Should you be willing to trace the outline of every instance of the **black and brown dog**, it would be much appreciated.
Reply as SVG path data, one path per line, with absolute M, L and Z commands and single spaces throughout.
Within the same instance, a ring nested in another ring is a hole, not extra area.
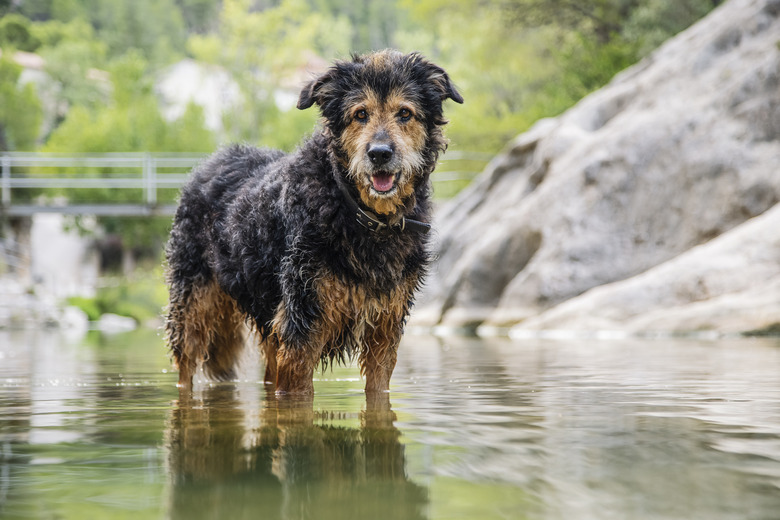
M 447 141 L 442 135 L 444 99 L 464 102 L 444 70 L 418 55 L 387 50 L 339 61 L 303 89 L 297 107 L 302 110 L 318 104 L 323 117 L 321 127 L 292 154 L 238 145 L 221 150 L 197 167 L 182 193 L 167 249 L 170 300 L 166 326 L 169 345 L 179 369 L 179 386 L 188 387 L 200 362 L 208 376 L 220 380 L 231 379 L 244 341 L 244 321 L 257 330 L 266 364 L 265 381 L 276 385 L 277 393 L 312 393 L 314 366 L 357 356 L 368 392 L 387 391 L 405 321 L 428 262 L 426 233 L 429 227 L 431 186 L 429 178 Z

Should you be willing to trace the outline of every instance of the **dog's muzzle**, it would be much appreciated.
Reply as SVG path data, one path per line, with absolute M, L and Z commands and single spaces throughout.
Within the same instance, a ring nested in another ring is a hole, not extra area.
M 370 161 L 374 169 L 371 175 L 371 181 L 373 189 L 378 193 L 388 193 L 395 187 L 396 177 L 388 167 L 392 162 L 394 158 L 394 152 L 392 146 L 382 143 L 370 145 L 367 154 Z
M 393 151 L 392 147 L 386 144 L 372 144 L 368 150 L 368 156 L 372 164 L 376 167 L 380 167 L 388 163 L 393 157 Z

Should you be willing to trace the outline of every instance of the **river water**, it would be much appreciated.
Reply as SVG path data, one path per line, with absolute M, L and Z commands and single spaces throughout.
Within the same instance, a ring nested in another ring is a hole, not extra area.
M 486 340 L 406 336 L 387 401 L 367 402 L 354 366 L 316 374 L 314 401 L 279 400 L 265 392 L 256 355 L 248 355 L 239 381 L 217 384 L 200 381 L 191 395 L 179 395 L 161 338 L 153 330 L 113 336 L 91 334 L 77 338 L 46 331 L 0 332 L 0 518 L 121 518 L 440 519 L 780 519 L 780 339 L 600 341 Z

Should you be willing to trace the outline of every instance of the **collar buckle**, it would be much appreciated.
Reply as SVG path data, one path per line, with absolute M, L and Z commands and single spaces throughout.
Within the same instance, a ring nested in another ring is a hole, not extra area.
M 358 224 L 372 232 L 381 232 L 386 230 L 393 229 L 403 232 L 408 228 L 411 232 L 423 234 L 427 234 L 432 225 L 426 223 L 402 217 L 400 221 L 392 225 L 381 221 L 378 217 L 360 208 L 357 203 L 350 194 L 337 172 L 336 177 L 336 183 L 346 200 L 349 206 L 351 206 L 355 214 L 355 219 Z
M 373 232 L 379 232 L 389 227 L 388 225 L 374 218 L 358 207 L 356 213 L 356 220 L 360 225 Z

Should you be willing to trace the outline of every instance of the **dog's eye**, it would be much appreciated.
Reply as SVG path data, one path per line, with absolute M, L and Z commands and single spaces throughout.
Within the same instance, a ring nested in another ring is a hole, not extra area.
M 356 112 L 354 117 L 359 121 L 363 122 L 367 120 L 368 118 L 368 114 L 366 110 L 362 109 Z
M 398 113 L 399 118 L 404 122 L 410 120 L 412 116 L 412 112 L 408 109 L 406 108 L 402 108 Z

